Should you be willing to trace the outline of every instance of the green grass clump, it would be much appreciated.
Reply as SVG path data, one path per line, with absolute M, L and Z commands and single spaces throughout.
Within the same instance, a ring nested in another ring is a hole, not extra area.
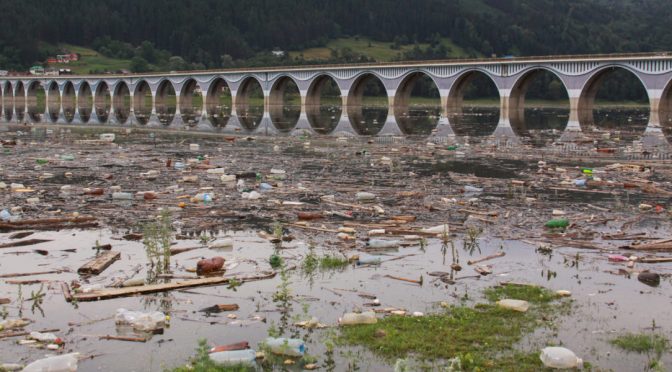
M 610 343 L 626 351 L 640 353 L 647 353 L 652 352 L 661 353 L 669 348 L 669 340 L 664 336 L 656 334 L 640 334 L 626 333 L 610 341 Z
M 545 304 L 557 299 L 558 296 L 553 292 L 545 288 L 536 286 L 526 285 L 506 285 L 486 289 L 484 292 L 486 298 L 490 301 L 494 302 L 503 299 L 514 299 L 527 301 L 533 304 Z
M 327 270 L 340 269 L 345 267 L 349 264 L 348 259 L 341 257 L 326 255 L 319 259 L 319 266 L 321 270 Z
M 344 344 L 363 345 L 389 361 L 408 356 L 422 360 L 446 360 L 459 357 L 463 370 L 539 371 L 543 369 L 538 352 L 522 352 L 513 348 L 523 337 L 544 324 L 539 319 L 553 319 L 559 312 L 562 307 L 548 305 L 556 296 L 550 291 L 541 287 L 523 286 L 506 286 L 486 290 L 486 296 L 491 302 L 503 298 L 514 298 L 528 300 L 533 306 L 525 313 L 513 311 L 499 307 L 493 303 L 479 304 L 474 307 L 458 306 L 451 307 L 444 312 L 420 317 L 390 316 L 379 320 L 377 324 L 342 327 L 340 341 Z

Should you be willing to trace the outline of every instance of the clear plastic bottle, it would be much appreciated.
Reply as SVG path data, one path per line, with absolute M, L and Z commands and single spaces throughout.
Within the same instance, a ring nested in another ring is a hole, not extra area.
M 304 341 L 300 339 L 282 338 L 278 338 L 268 337 L 265 342 L 266 344 L 274 354 L 276 354 L 294 357 L 302 357 L 305 352 L 305 346 Z
M 223 351 L 209 354 L 210 359 L 216 363 L 221 365 L 228 366 L 241 366 L 254 367 L 256 364 L 256 351 L 252 349 L 247 349 L 243 350 Z
M 29 336 L 31 339 L 36 340 L 41 342 L 45 342 L 49 343 L 58 341 L 59 339 L 55 334 L 51 333 L 42 333 L 34 331 L 30 332 Z
M 528 302 L 523 300 L 509 299 L 503 299 L 499 301 L 497 301 L 497 305 L 503 308 L 521 312 L 526 312 L 529 308 L 529 304 Z
M 22 372 L 76 372 L 78 367 L 78 363 L 79 353 L 71 353 L 62 355 L 50 357 L 38 360 L 26 366 Z
M 134 195 L 128 192 L 114 192 L 112 195 L 112 199 L 115 200 L 132 200 Z
M 369 324 L 373 324 L 377 323 L 377 318 L 374 312 L 365 312 L 363 313 L 348 313 L 344 314 L 342 318 L 339 319 L 339 325 L 350 325 Z
M 357 265 L 377 265 L 381 264 L 382 261 L 380 257 L 374 256 L 366 256 L 364 257 L 359 257 L 357 261 Z
M 558 369 L 582 368 L 583 364 L 583 360 L 575 355 L 571 350 L 561 347 L 547 347 L 542 350 L 540 356 L 541 361 L 546 367 Z
M 0 321 L 0 331 L 1 331 L 9 329 L 20 328 L 24 327 L 29 324 L 31 324 L 27 321 L 22 319 L 8 319 L 6 320 Z
M 392 240 L 374 239 L 370 239 L 367 245 L 370 248 L 378 249 L 382 249 L 397 248 L 400 244 L 401 243 L 397 240 Z
M 137 311 L 131 311 L 121 308 L 117 310 L 115 317 L 115 323 L 119 325 L 130 325 L 136 330 L 148 332 L 164 328 L 166 317 L 164 313 L 156 311 L 156 312 L 145 313 Z

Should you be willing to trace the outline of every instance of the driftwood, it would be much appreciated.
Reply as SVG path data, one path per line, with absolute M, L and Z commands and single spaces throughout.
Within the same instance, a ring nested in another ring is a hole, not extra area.
M 109 289 L 85 293 L 80 293 L 72 294 L 69 299 L 65 291 L 64 292 L 67 301 L 73 301 L 84 302 L 104 300 L 115 298 L 164 292 L 179 289 L 215 285 L 227 284 L 233 278 L 215 277 L 211 278 L 205 278 L 183 281 L 179 281 L 172 283 L 147 285 L 143 286 L 122 288 Z M 245 282 L 259 280 L 274 278 L 277 272 L 272 272 L 265 275 L 235 278 L 241 282 Z
M 663 263 L 672 262 L 672 257 L 650 257 L 648 258 L 641 258 L 637 261 L 639 262 L 644 263 Z
M 65 228 L 73 228 L 94 227 L 99 226 L 96 217 L 86 216 L 79 216 L 81 217 L 67 218 L 56 218 L 40 219 L 24 220 L 13 222 L 6 222 L 0 223 L 0 231 L 23 230 L 49 230 Z
M 81 274 L 97 275 L 101 273 L 113 263 L 121 258 L 121 252 L 116 252 L 110 251 L 101 254 L 91 261 L 87 263 L 78 269 L 78 273 Z
M 53 240 L 37 239 L 28 239 L 30 240 L 26 240 L 20 241 L 1 244 L 0 245 L 0 249 L 5 248 L 18 247 L 39 244 L 52 241 Z
M 222 312 L 235 311 L 239 310 L 239 305 L 237 304 L 218 304 L 207 308 L 201 309 L 200 312 L 213 313 L 218 313 Z
M 648 243 L 642 244 L 630 244 L 632 245 L 621 247 L 625 249 L 638 250 L 672 250 L 672 239 L 663 239 L 665 240 L 660 240 Z
M 175 248 L 171 248 L 170 251 L 171 256 L 177 255 L 183 253 L 195 250 L 206 248 L 207 247 L 201 246 L 197 247 L 193 247 Z
M 501 257 L 505 256 L 506 253 L 504 252 L 498 252 L 498 253 L 484 257 L 477 259 L 467 261 L 468 265 L 471 265 L 482 262 L 492 259 Z
M 52 270 L 50 271 L 39 272 L 25 273 L 16 273 L 6 274 L 0 275 L 0 278 L 23 277 L 24 276 L 42 275 L 51 274 L 59 274 L 64 272 L 68 272 L 68 270 Z
M 144 343 L 147 342 L 147 338 L 139 337 L 132 337 L 116 336 L 106 335 L 104 336 L 99 336 L 99 340 L 112 340 L 123 341 L 136 342 L 140 342 Z
M 14 332 L 0 332 L 0 339 L 23 336 L 29 335 L 31 333 L 28 331 L 16 331 Z M 49 333 L 58 332 L 61 330 L 59 329 L 45 329 L 47 330 L 42 330 L 37 332 L 44 333 Z
M 421 275 L 419 280 L 410 279 L 401 277 L 398 277 L 390 275 L 385 275 L 386 278 L 388 278 L 396 280 L 403 281 L 411 283 L 420 285 L 421 287 L 423 284 L 423 278 Z

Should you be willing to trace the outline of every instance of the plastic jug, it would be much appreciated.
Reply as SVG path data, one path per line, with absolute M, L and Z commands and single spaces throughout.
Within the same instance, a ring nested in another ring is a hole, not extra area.
M 256 363 L 256 351 L 252 349 L 246 349 L 244 350 L 222 351 L 209 354 L 210 359 L 216 363 L 226 366 L 241 366 L 254 367 Z
M 294 357 L 302 357 L 305 352 L 305 345 L 303 340 L 299 339 L 282 338 L 278 338 L 268 337 L 265 342 L 272 352 L 276 354 Z
M 119 325 L 130 325 L 136 330 L 150 332 L 155 330 L 164 328 L 166 317 L 164 313 L 158 311 L 149 313 L 145 313 L 137 311 L 131 311 L 121 308 L 119 308 L 115 316 L 115 323 Z
M 23 370 L 23 372 L 76 372 L 78 367 L 78 361 L 79 353 L 72 353 L 50 357 L 38 360 L 26 366 Z
M 542 362 L 546 367 L 558 369 L 582 368 L 583 360 L 575 355 L 571 350 L 561 347 L 548 347 L 543 349 L 540 355 L 540 358 Z
M 504 308 L 516 311 L 522 312 L 526 312 L 529 308 L 529 304 L 527 301 L 511 299 L 503 299 L 499 301 L 497 301 L 497 305 Z
M 344 314 L 342 318 L 339 319 L 339 325 L 350 325 L 369 324 L 373 324 L 377 323 L 377 318 L 374 312 L 365 312 L 363 313 L 348 313 Z

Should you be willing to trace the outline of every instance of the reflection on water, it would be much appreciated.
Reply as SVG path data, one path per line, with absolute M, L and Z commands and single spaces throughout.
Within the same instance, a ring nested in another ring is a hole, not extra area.
M 313 130 L 319 134 L 326 135 L 331 133 L 336 129 L 342 114 L 342 107 L 339 105 L 326 105 L 322 106 L 307 106 L 306 110 L 309 123 Z
M 270 106 L 269 110 L 269 114 L 272 122 L 275 127 L 282 133 L 286 133 L 290 132 L 296 125 L 299 119 L 301 112 L 301 106 L 283 106 L 278 105 L 274 106 Z
M 414 136 L 429 136 L 439 123 L 441 109 L 438 105 L 433 107 L 414 108 L 416 107 L 397 109 L 395 111 L 395 118 L 400 129 L 405 135 Z
M 221 128 L 225 127 L 228 123 L 230 119 L 232 110 L 229 105 L 211 104 L 213 105 L 208 105 L 207 110 L 208 119 L 212 125 L 216 128 Z
M 250 131 L 254 131 L 260 124 L 262 120 L 264 113 L 264 105 L 241 105 L 238 107 L 237 114 L 238 118 L 241 125 L 244 129 Z
M 450 112 L 448 114 L 449 122 L 457 136 L 466 137 L 483 137 L 491 135 L 497 126 L 500 117 L 499 108 L 485 107 L 466 107 L 460 111 Z
M 514 133 L 533 146 L 538 147 L 546 146 L 555 141 L 559 140 L 568 123 L 569 117 L 569 109 L 557 108 L 529 108 L 524 110 L 523 117 L 516 115 L 510 119 Z
M 197 130 L 221 130 L 225 127 L 252 133 L 274 135 L 307 129 L 321 135 L 406 136 L 437 136 L 441 133 L 463 138 L 467 142 L 478 143 L 496 137 L 510 137 L 518 143 L 539 147 L 570 141 L 588 143 L 601 147 L 616 147 L 630 145 L 635 141 L 650 142 L 653 136 L 666 144 L 672 140 L 672 121 L 663 120 L 659 127 L 649 123 L 650 114 L 648 108 L 618 107 L 601 108 L 581 117 L 580 126 L 575 121 L 569 122 L 571 114 L 568 108 L 527 108 L 521 113 L 512 114 L 508 120 L 501 119 L 499 107 L 468 107 L 446 113 L 438 106 L 395 108 L 391 111 L 385 106 L 352 106 L 345 109 L 340 105 L 307 106 L 303 117 L 300 105 L 271 106 L 266 114 L 262 104 L 240 105 L 234 115 L 228 104 L 207 105 L 207 122 L 200 120 L 202 112 L 198 107 L 185 109 L 178 117 L 175 107 L 169 106 L 157 113 L 158 120 L 166 126 L 180 119 L 188 126 L 196 126 Z M 109 123 L 110 109 L 102 105 L 96 105 L 94 114 L 91 107 L 81 107 L 78 112 L 82 122 L 87 123 L 95 115 L 96 122 Z M 17 108 L 5 106 L 0 119 L 9 122 L 23 122 L 25 114 L 25 103 L 18 101 Z M 30 109 L 27 116 L 33 122 L 56 122 L 59 118 L 58 111 L 47 107 L 48 116 L 43 117 L 41 110 Z M 125 101 L 115 106 L 114 117 L 118 125 L 125 123 L 131 111 Z M 134 123 L 146 123 L 151 116 L 151 111 L 143 107 L 134 111 Z M 70 108 L 63 108 L 64 120 L 72 122 L 76 112 Z
M 379 133 L 385 124 L 388 114 L 388 110 L 387 106 L 382 107 L 378 106 L 356 106 L 347 108 L 348 116 L 351 124 L 356 133 L 360 135 L 375 135 Z
M 606 109 L 595 110 L 593 117 L 593 122 L 586 123 L 582 123 L 582 130 L 593 139 L 600 142 L 605 140 L 622 141 L 631 141 L 639 139 L 644 132 L 649 121 L 649 112 L 647 109 L 627 108 L 610 108 Z

